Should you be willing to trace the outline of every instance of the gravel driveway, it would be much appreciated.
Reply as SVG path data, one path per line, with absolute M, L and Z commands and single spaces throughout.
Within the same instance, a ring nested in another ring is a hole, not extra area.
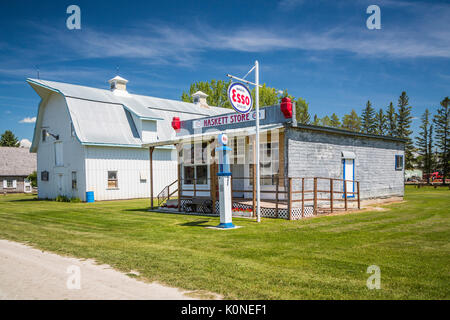
M 25 245 L 5 240 L 0 240 L 0 299 L 178 299 L 193 299 L 177 288 L 171 288 L 155 283 L 144 283 L 113 269 L 106 265 L 97 265 L 92 261 L 65 257 L 35 249 Z

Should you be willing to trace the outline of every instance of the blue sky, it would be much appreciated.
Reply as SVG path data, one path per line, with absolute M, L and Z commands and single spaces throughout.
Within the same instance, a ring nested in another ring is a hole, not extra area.
M 226 79 L 225 73 L 244 76 L 256 58 L 261 62 L 261 81 L 279 89 L 286 89 L 294 96 L 301 96 L 309 102 L 311 113 L 321 116 L 336 113 L 340 116 L 355 109 L 359 114 L 368 99 L 377 109 L 397 100 L 403 89 L 409 95 L 414 117 L 419 118 L 426 107 L 434 111 L 444 97 L 450 95 L 450 5 L 445 1 L 368 1 L 364 0 L 344 1 L 300 0 L 268 1 L 93 1 L 0 1 L 0 132 L 10 128 L 19 138 L 32 139 L 34 123 L 23 119 L 36 117 L 39 98 L 24 80 L 29 77 L 35 78 L 39 67 L 40 79 L 60 81 L 107 89 L 107 80 L 114 76 L 119 65 L 119 74 L 129 80 L 128 90 L 133 93 L 176 99 L 196 80 Z M 66 25 L 66 7 L 76 3 L 81 9 L 81 30 L 67 30 Z M 381 30 L 367 30 L 366 25 L 366 7 L 376 3 L 381 9 Z M 420 120 L 414 119 L 413 127 L 416 131 Z

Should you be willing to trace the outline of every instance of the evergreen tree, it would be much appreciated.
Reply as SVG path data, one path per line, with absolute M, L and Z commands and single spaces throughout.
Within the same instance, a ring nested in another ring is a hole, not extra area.
M 361 118 L 361 131 L 364 133 L 374 134 L 376 129 L 375 118 L 375 111 L 372 107 L 371 101 L 367 101 L 365 109 L 363 111 Z
M 380 108 L 378 112 L 375 116 L 375 133 L 378 135 L 384 135 L 386 134 L 387 124 L 387 118 L 385 114 L 384 113 L 382 108 Z
M 302 124 L 309 124 L 310 122 L 309 106 L 307 102 L 303 99 L 299 97 L 297 100 L 296 105 L 296 117 L 298 122 Z
M 417 146 L 418 152 L 420 156 L 419 166 L 423 171 L 424 173 L 428 175 L 427 181 L 429 184 L 429 175 L 432 171 L 432 145 L 429 143 L 432 143 L 432 126 L 430 122 L 430 114 L 427 108 L 421 118 L 421 124 L 420 128 L 421 130 L 418 137 L 416 137 L 417 142 Z
M 341 127 L 341 123 L 338 116 L 334 113 L 333 113 L 330 120 L 330 126 L 335 128 L 339 128 Z
M 361 128 L 361 119 L 358 115 L 354 109 L 353 109 L 349 115 L 344 115 L 343 119 L 342 120 L 342 128 L 348 130 L 356 132 L 360 132 Z
M 0 146 L 9 147 L 18 147 L 20 146 L 20 142 L 19 142 L 17 137 L 14 135 L 12 131 L 8 130 L 7 130 L 1 135 L 0 142 Z
M 435 171 L 435 162 L 436 164 L 435 157 L 433 151 L 433 126 L 434 125 L 430 124 L 429 132 L 428 139 L 429 137 L 428 145 L 429 149 L 428 152 L 430 156 L 430 165 L 429 163 L 430 169 L 430 173 Z
M 329 127 L 331 127 L 331 119 L 327 116 L 326 116 L 322 118 L 321 121 L 322 126 Z
M 317 115 L 316 113 L 314 116 L 314 119 L 312 125 L 319 126 L 321 125 L 321 120 Z
M 445 179 L 448 177 L 450 169 L 450 119 L 449 98 L 447 97 L 440 103 L 441 107 L 437 110 L 437 114 L 435 114 L 433 121 L 435 125 L 436 144 L 439 157 L 438 168 L 442 170 L 443 176 L 443 184 L 445 184 Z
M 398 100 L 397 125 L 396 132 L 396 136 L 406 140 L 405 147 L 405 169 L 413 169 L 413 155 L 412 153 L 414 149 L 412 141 L 410 137 L 412 132 L 410 128 L 412 120 L 411 111 L 412 108 L 409 104 L 409 99 L 404 90 Z
M 392 136 L 392 137 L 396 136 L 397 116 L 395 109 L 392 102 L 390 102 L 390 104 L 388 108 L 386 118 L 387 116 L 387 126 L 386 131 L 387 129 L 387 135 Z

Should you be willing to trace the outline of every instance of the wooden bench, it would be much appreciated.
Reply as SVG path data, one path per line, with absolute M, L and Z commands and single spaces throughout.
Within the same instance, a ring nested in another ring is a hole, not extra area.
M 192 203 L 185 203 L 185 208 L 187 212 L 195 212 L 212 213 L 213 206 L 212 201 L 210 198 L 204 197 L 197 197 L 191 199 Z

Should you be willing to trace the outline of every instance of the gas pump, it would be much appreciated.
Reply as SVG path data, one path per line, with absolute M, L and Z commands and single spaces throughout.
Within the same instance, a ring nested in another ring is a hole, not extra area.
M 235 226 L 232 222 L 232 214 L 231 191 L 231 175 L 229 157 L 229 153 L 233 150 L 227 146 L 228 141 L 228 137 L 224 134 L 220 134 L 218 137 L 219 147 L 216 148 L 216 151 L 219 156 L 219 169 L 217 174 L 219 181 L 219 196 L 220 218 L 220 224 L 216 227 L 221 228 L 235 228 Z

